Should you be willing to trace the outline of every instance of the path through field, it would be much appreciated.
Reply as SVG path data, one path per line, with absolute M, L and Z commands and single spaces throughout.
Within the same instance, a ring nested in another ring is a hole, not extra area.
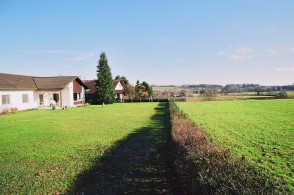
M 102 159 L 98 160 L 95 166 L 90 170 L 80 175 L 75 185 L 69 193 L 80 194 L 82 193 L 89 194 L 158 194 L 162 193 L 167 194 L 176 194 L 180 193 L 182 188 L 176 181 L 177 181 L 173 165 L 174 160 L 173 153 L 173 146 L 170 135 L 169 118 L 165 104 L 161 104 L 156 108 L 156 112 L 152 117 L 151 123 L 129 135 L 115 144 L 114 148 L 110 149 Z

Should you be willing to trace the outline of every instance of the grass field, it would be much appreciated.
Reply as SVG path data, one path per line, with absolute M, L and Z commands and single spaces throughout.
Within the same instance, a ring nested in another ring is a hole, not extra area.
M 287 91 L 288 96 L 290 97 L 294 97 L 294 91 Z
M 52 193 L 56 192 L 63 193 L 77 182 L 77 177 L 83 172 L 87 172 L 100 157 L 102 158 L 107 151 L 117 142 L 139 131 L 145 131 L 145 136 L 150 138 L 153 142 L 148 145 L 153 151 L 157 141 L 162 142 L 161 138 L 162 134 L 150 134 L 156 130 L 162 132 L 163 125 L 161 119 L 155 121 L 156 117 L 161 117 L 162 114 L 156 103 L 142 103 L 138 104 L 120 104 L 108 105 L 103 108 L 100 106 L 90 106 L 79 108 L 74 108 L 67 110 L 38 110 L 22 112 L 15 114 L 0 117 L 0 194 L 29 194 Z M 144 137 L 137 145 L 140 149 L 140 144 L 146 138 L 138 133 L 138 137 Z
M 262 95 L 256 96 L 258 95 L 239 94 L 235 95 L 229 94 L 231 95 L 224 95 L 218 94 L 216 97 L 212 97 L 212 101 L 224 101 L 241 100 L 264 100 L 271 99 L 275 98 L 272 96 Z M 186 97 L 186 101 L 189 102 L 195 102 L 204 101 L 208 101 L 208 99 L 202 96 L 197 96 L 199 97 Z
M 287 186 L 293 193 L 294 189 L 294 181 L 293 177 L 294 167 L 294 116 L 294 100 L 256 100 L 254 101 L 229 101 L 207 102 L 178 102 L 177 105 L 200 127 L 209 134 L 210 138 L 215 142 L 220 144 L 224 148 L 241 157 L 243 155 L 247 161 L 255 166 L 269 176 L 280 182 L 285 182 L 284 186 Z

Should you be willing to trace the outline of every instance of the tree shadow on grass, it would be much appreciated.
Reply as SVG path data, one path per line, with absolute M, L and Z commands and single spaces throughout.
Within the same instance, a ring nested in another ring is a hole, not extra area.
M 107 151 L 103 157 L 97 157 L 96 161 L 93 167 L 89 170 L 80 174 L 77 178 L 76 183 L 69 189 L 68 193 L 73 194 L 158 194 L 177 194 L 181 192 L 181 186 L 177 181 L 177 176 L 175 175 L 174 166 L 173 144 L 171 140 L 169 117 L 168 111 L 166 103 L 159 103 L 155 109 L 155 113 L 151 118 L 151 122 L 145 127 L 143 127 L 128 135 L 125 139 L 117 141 L 108 152 Z

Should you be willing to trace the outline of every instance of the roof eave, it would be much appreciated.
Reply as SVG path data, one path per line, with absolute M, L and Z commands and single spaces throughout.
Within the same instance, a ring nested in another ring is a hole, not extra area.
M 15 90 L 19 91 L 23 90 L 28 91 L 34 91 L 38 89 L 36 88 L 0 88 L 0 90 Z

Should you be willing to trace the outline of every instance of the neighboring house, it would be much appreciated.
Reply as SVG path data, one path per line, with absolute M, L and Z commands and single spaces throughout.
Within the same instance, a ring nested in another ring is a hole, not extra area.
M 94 99 L 94 95 L 95 91 L 96 80 L 83 80 L 83 81 L 87 86 L 89 88 L 85 93 L 85 101 L 88 102 L 92 103 Z M 120 81 L 118 80 L 113 80 L 115 96 L 116 101 L 121 102 L 122 102 L 123 92 L 123 87 Z
M 94 97 L 95 89 L 96 81 L 94 80 L 83 80 L 83 81 L 88 88 L 88 90 L 86 90 L 85 95 L 85 102 L 88 103 L 93 103 L 94 101 Z
M 113 81 L 114 85 L 115 97 L 117 101 L 122 102 L 123 92 L 124 89 L 120 81 L 119 80 L 115 80 Z
M 85 90 L 89 88 L 76 76 L 67 76 L 45 77 L 37 77 L 20 75 L 8 74 L 0 73 L 0 113 L 4 110 L 12 108 L 16 108 L 19 110 L 35 109 L 40 108 L 45 108 L 50 106 L 50 101 L 53 100 L 56 102 L 56 106 L 61 108 L 66 107 L 80 106 L 80 105 L 84 104 L 85 98 Z

